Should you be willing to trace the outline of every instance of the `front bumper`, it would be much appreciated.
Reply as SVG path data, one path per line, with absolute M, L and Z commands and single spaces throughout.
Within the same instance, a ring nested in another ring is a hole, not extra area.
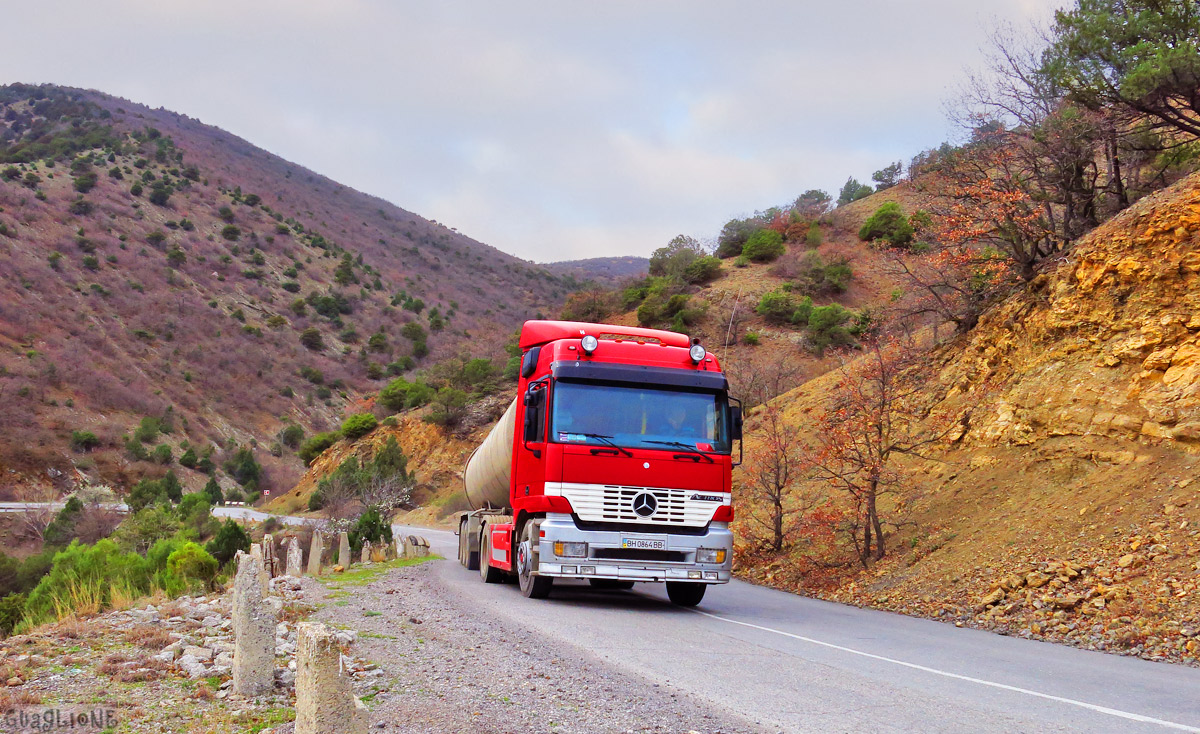
M 549 514 L 540 524 L 538 575 L 571 578 L 598 578 L 646 582 L 677 581 L 714 584 L 730 581 L 733 550 L 733 536 L 726 523 L 712 521 L 703 535 L 687 535 L 664 533 L 581 530 L 569 514 Z M 621 547 L 625 539 L 666 539 L 666 553 L 633 553 Z M 554 552 L 555 541 L 568 542 L 586 542 L 588 546 L 587 557 L 558 557 Z M 726 550 L 725 559 L 721 564 L 696 562 L 696 551 L 701 548 Z M 611 557 L 623 554 L 646 557 L 634 558 Z M 648 557 L 661 554 L 664 558 Z

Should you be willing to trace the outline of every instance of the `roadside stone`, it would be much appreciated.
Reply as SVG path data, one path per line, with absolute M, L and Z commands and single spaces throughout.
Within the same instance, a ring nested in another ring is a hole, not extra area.
M 335 634 L 323 624 L 306 622 L 298 625 L 298 649 L 297 653 L 295 734 L 365 734 L 368 730 L 368 713 L 364 704 L 353 695 L 350 680 L 343 672 L 341 649 Z
M 360 563 L 365 564 L 371 562 L 371 545 L 370 541 L 363 541 L 360 553 Z
M 286 571 L 287 575 L 298 578 L 303 575 L 302 552 L 298 539 L 293 537 L 288 540 L 286 558 L 287 558 Z
M 277 574 L 277 560 L 275 555 L 274 542 L 271 534 L 265 534 L 261 544 L 264 570 L 268 578 L 274 578 Z
M 310 544 L 308 564 L 308 575 L 313 576 L 319 576 L 321 573 L 321 561 L 324 551 L 324 543 L 323 536 L 319 531 L 314 531 Z
M 346 532 L 339 533 L 339 541 L 338 564 L 344 568 L 348 568 L 352 563 L 350 543 Z
M 266 598 L 261 583 L 264 574 L 261 557 L 256 553 L 241 556 L 234 584 L 233 621 L 235 641 L 233 661 L 233 694 L 251 697 L 267 694 L 274 686 L 274 675 L 275 609 Z

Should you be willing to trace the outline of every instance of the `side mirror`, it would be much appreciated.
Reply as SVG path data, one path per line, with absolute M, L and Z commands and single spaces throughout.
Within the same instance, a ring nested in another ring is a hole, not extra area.
M 537 346 L 532 348 L 525 353 L 522 359 L 520 373 L 523 378 L 528 378 L 533 375 L 536 369 L 540 354 L 541 347 Z
M 730 432 L 732 440 L 742 440 L 743 436 L 743 423 L 742 406 L 730 406 L 730 415 L 731 421 Z
M 542 413 L 541 409 L 544 401 L 545 391 L 530 389 L 525 393 L 524 400 L 525 411 L 524 416 L 523 439 L 525 443 L 542 441 L 541 433 Z

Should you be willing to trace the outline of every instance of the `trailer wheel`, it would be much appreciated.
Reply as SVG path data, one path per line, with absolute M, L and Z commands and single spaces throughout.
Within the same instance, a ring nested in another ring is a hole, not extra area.
M 546 598 L 550 593 L 553 583 L 553 577 L 537 576 L 533 575 L 533 530 L 536 524 L 531 521 L 525 523 L 522 532 L 522 537 L 517 549 L 517 556 L 518 582 L 521 593 L 527 598 L 540 599 Z
M 604 590 L 631 590 L 634 586 L 636 582 L 614 579 L 609 579 L 595 578 L 589 580 L 590 585 L 595 589 Z
M 480 575 L 484 583 L 498 583 L 502 581 L 502 572 L 490 565 L 491 552 L 490 541 L 490 531 L 485 524 L 481 529 L 480 550 L 478 559 Z
M 702 583 L 680 582 L 667 581 L 666 586 L 666 591 L 671 602 L 680 606 L 691 607 L 698 605 L 703 598 L 707 585 Z
M 458 536 L 458 560 L 462 566 L 468 567 L 467 531 L 465 522 L 460 522 Z
M 470 518 L 464 518 L 460 525 L 460 536 L 459 541 L 460 551 L 460 562 L 469 570 L 473 571 L 479 569 L 479 555 L 477 550 L 471 548 L 470 539 Z

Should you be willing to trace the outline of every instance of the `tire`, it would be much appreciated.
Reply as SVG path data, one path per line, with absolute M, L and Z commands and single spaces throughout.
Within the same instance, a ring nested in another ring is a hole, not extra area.
M 480 576 L 484 583 L 492 584 L 501 582 L 502 578 L 503 572 L 491 566 L 488 561 L 491 556 L 490 539 L 489 541 L 490 532 L 485 525 L 481 530 L 480 550 L 478 559 Z
M 634 586 L 635 582 L 615 579 L 607 579 L 595 578 L 589 580 L 590 585 L 595 589 L 604 590 L 631 590 Z
M 532 547 L 534 522 L 530 521 L 525 523 L 517 550 L 518 585 L 523 596 L 533 599 L 545 599 L 549 594 L 553 584 L 553 577 L 537 576 L 532 573 L 533 556 Z
M 707 587 L 707 584 L 686 582 L 673 582 L 667 581 L 666 586 L 667 593 L 671 602 L 680 606 L 693 607 L 699 604 L 703 598 Z
M 468 567 L 469 563 L 469 553 L 467 549 L 467 536 L 466 523 L 462 522 L 459 527 L 458 550 L 458 560 L 463 567 Z
M 472 549 L 470 545 L 469 529 L 470 525 L 470 519 L 465 519 L 461 526 L 460 533 L 460 546 L 463 557 L 463 565 L 469 570 L 474 571 L 479 570 L 479 553 L 477 549 Z

